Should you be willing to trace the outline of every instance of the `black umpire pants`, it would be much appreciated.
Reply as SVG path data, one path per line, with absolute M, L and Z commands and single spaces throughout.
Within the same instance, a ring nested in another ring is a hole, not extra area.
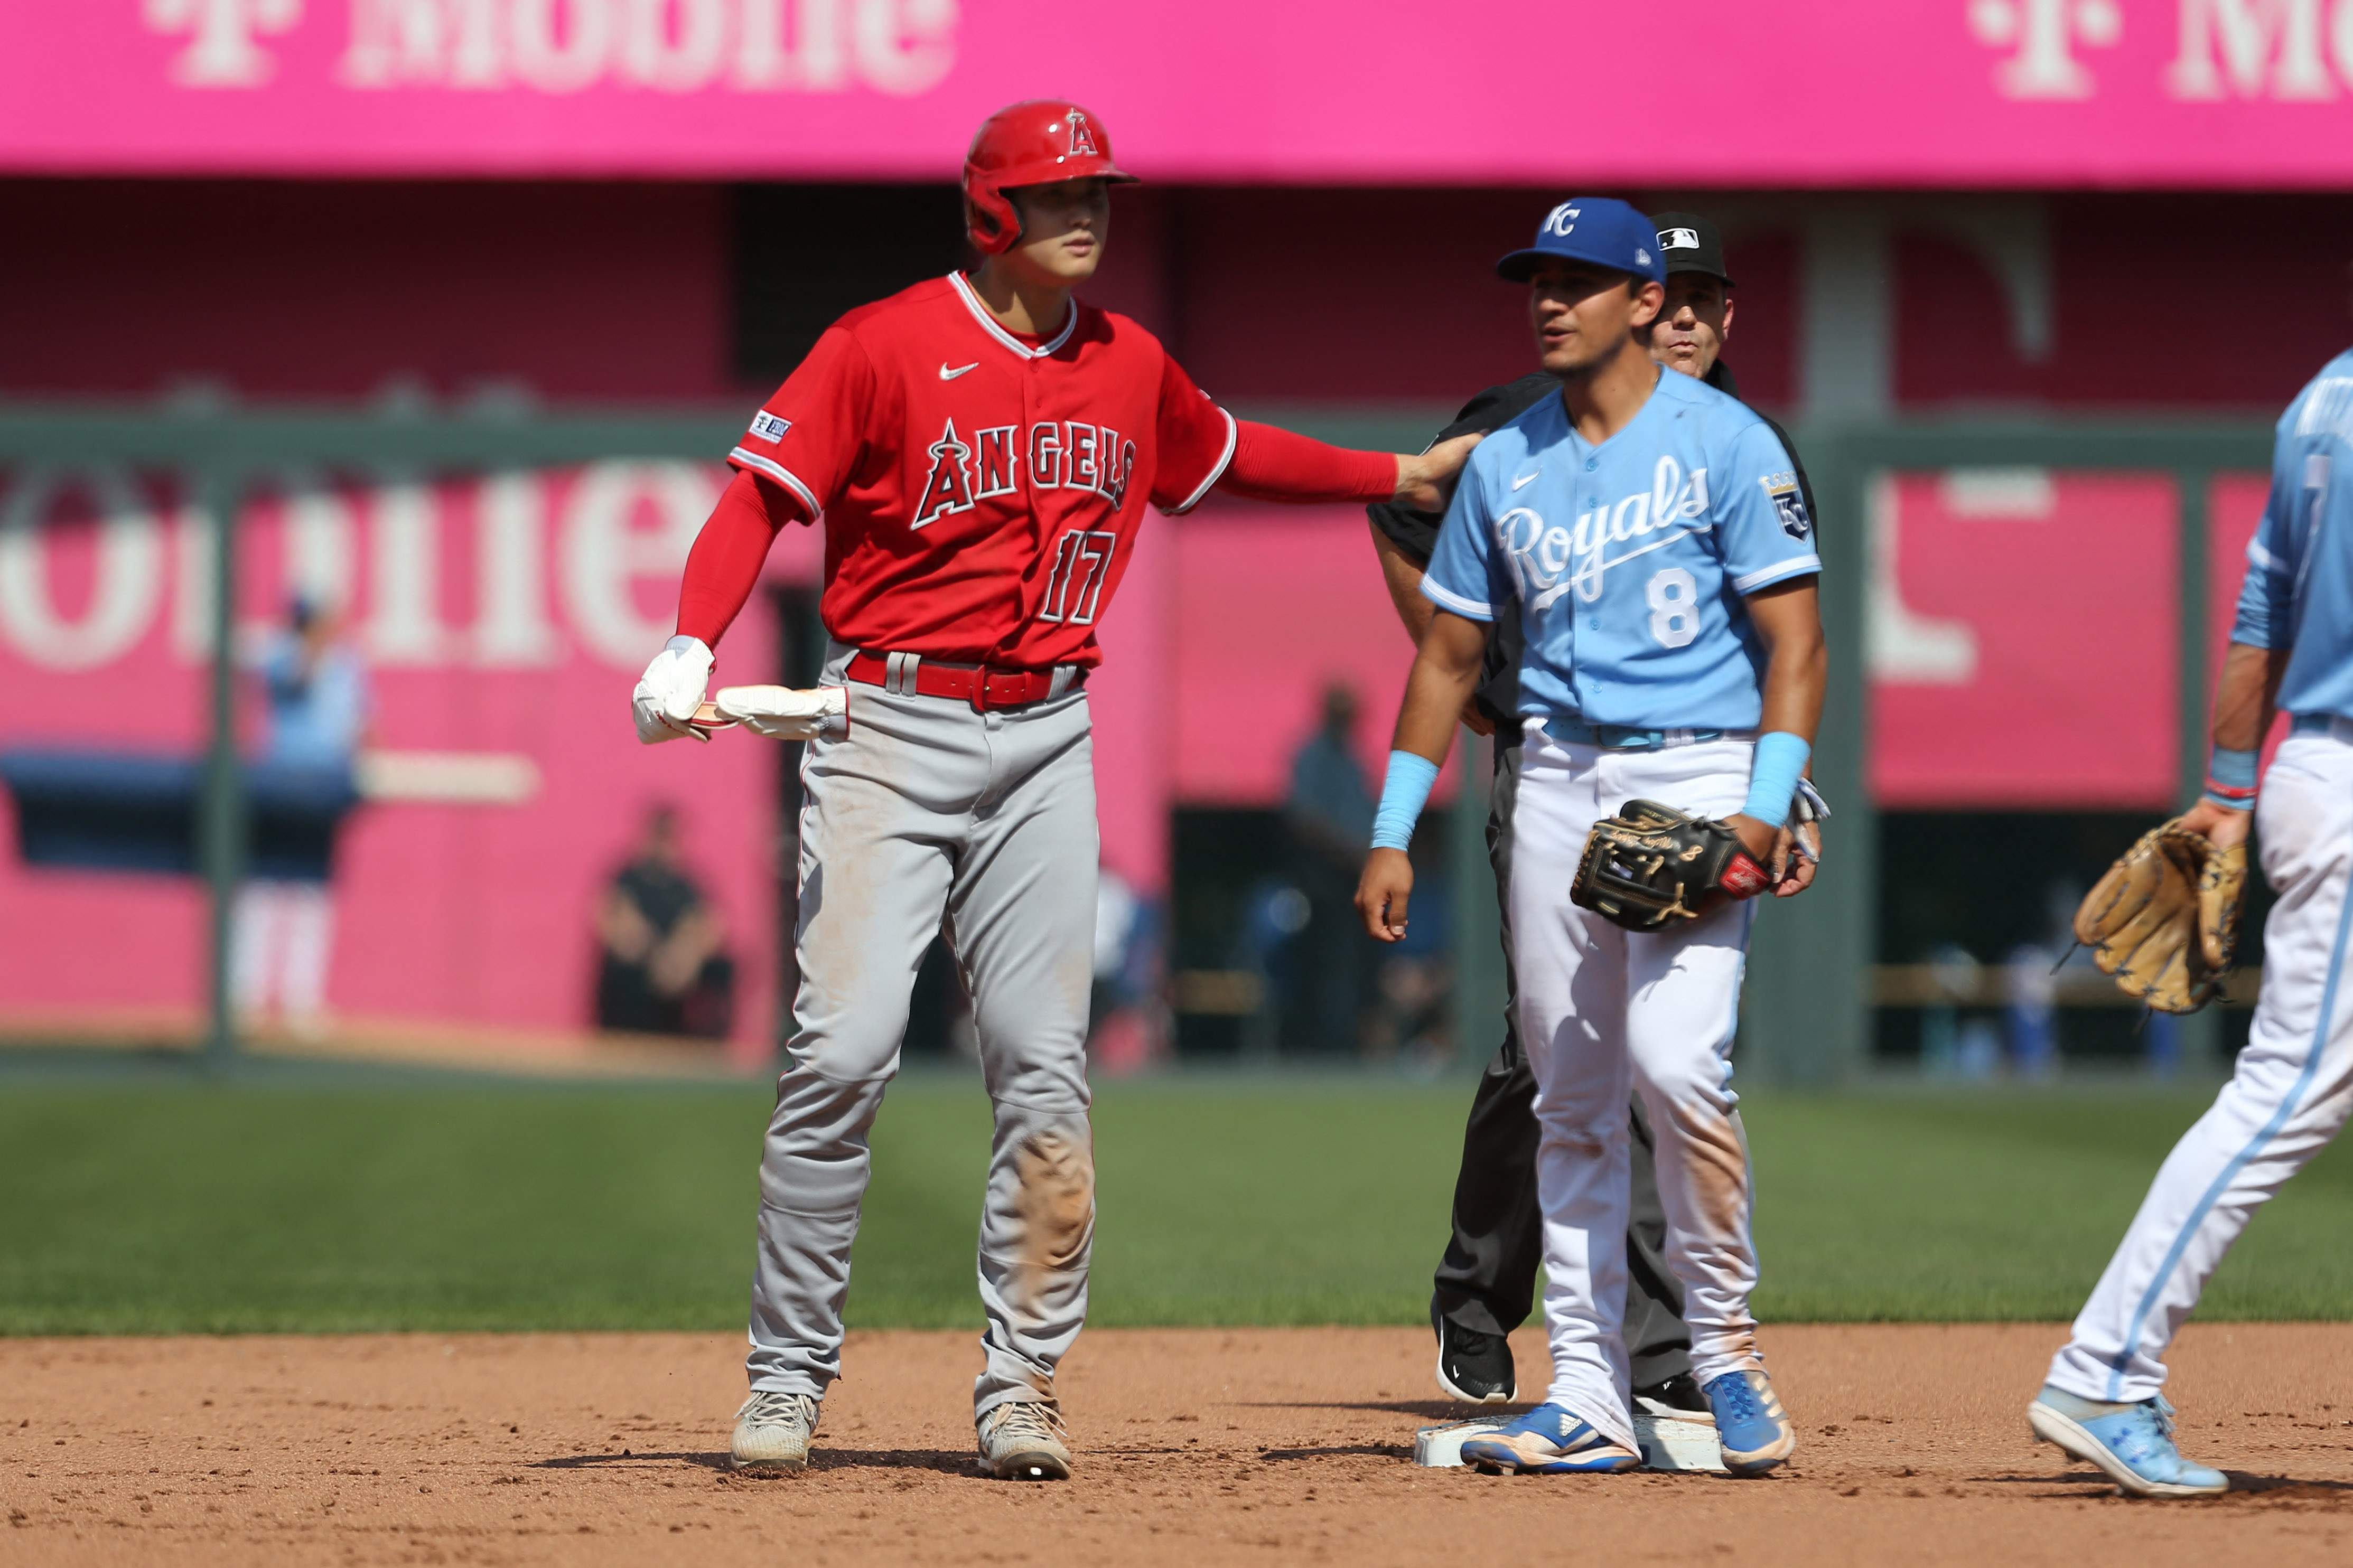
M 1452 1205 L 1452 1233 L 1434 1278 L 1433 1316 L 1483 1333 L 1506 1334 L 1525 1321 L 1532 1309 L 1543 1247 L 1535 1172 L 1540 1132 L 1533 1107 L 1536 1085 L 1522 1048 L 1516 1019 L 1516 976 L 1512 956 L 1508 896 L 1513 807 L 1520 774 L 1521 749 L 1517 737 L 1499 732 L 1487 839 L 1504 914 L 1504 972 L 1507 992 L 1503 1043 L 1480 1080 L 1465 1130 L 1464 1151 Z M 1648 1386 L 1690 1371 L 1690 1333 L 1682 1318 L 1683 1290 L 1662 1258 L 1665 1221 L 1657 1184 L 1653 1140 L 1638 1096 L 1630 1104 L 1631 1205 L 1628 1246 L 1629 1284 L 1624 1326 L 1634 1386 Z

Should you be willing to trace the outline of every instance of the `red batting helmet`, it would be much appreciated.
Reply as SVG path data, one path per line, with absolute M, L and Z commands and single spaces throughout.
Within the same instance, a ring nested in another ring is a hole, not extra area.
M 1018 213 L 1003 193 L 1009 188 L 1090 177 L 1126 183 L 1135 179 L 1113 166 L 1107 133 L 1084 110 L 1066 100 L 1044 100 L 1017 103 L 994 114 L 980 126 L 968 151 L 963 178 L 967 226 L 974 245 L 986 255 L 1008 251 L 1019 240 L 1020 224 Z

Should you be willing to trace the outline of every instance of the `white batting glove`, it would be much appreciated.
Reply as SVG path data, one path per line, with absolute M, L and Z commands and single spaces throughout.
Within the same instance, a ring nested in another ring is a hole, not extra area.
M 713 704 L 720 718 L 738 722 L 755 734 L 776 740 L 807 741 L 828 731 L 828 726 L 846 719 L 846 689 L 837 687 L 802 689 L 776 686 L 744 686 L 721 689 Z
M 688 736 L 708 743 L 709 734 L 690 722 L 702 706 L 714 658 L 712 649 L 698 638 L 674 635 L 653 658 L 633 692 L 632 706 L 636 731 L 641 743 L 651 744 Z

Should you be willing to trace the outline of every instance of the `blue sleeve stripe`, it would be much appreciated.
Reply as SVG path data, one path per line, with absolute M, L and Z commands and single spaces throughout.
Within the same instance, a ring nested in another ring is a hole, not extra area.
M 1820 556 L 1810 553 L 1804 556 L 1791 558 L 1759 569 L 1734 579 L 1731 585 L 1735 592 L 1746 595 L 1777 582 L 1799 575 L 1820 574 L 1822 568 Z
M 1423 595 L 1442 608 L 1467 618 L 1485 622 L 1493 622 L 1495 611 L 1490 605 L 1453 593 L 1435 583 L 1430 575 L 1425 574 L 1419 586 Z

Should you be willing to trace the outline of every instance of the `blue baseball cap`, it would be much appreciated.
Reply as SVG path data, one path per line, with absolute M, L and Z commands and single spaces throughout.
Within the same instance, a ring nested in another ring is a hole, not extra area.
M 1497 276 L 1513 282 L 1526 282 L 1543 259 L 1556 258 L 1585 261 L 1664 284 L 1665 268 L 1657 229 L 1651 219 L 1624 201 L 1604 197 L 1573 198 L 1554 207 L 1542 223 L 1531 246 L 1502 258 L 1496 264 Z

